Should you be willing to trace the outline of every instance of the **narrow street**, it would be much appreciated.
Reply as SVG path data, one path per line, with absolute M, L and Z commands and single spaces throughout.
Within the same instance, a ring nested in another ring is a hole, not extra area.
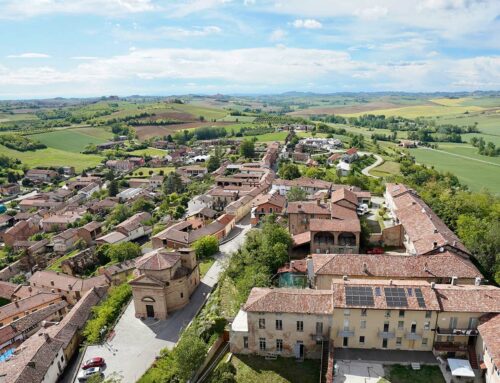
M 216 256 L 216 261 L 201 280 L 200 284 L 192 296 L 189 304 L 180 310 L 176 311 L 166 320 L 141 319 L 135 318 L 135 312 L 133 302 L 129 304 L 114 330 L 114 334 L 109 341 L 101 345 L 88 346 L 82 360 L 86 360 L 96 356 L 103 357 L 107 364 L 103 374 L 107 377 L 114 373 L 121 377 L 123 382 L 136 382 L 150 366 L 163 348 L 172 349 L 177 342 L 182 329 L 186 327 L 195 316 L 206 300 L 209 294 L 218 281 L 227 259 L 243 244 L 246 234 L 250 228 L 250 219 L 248 215 L 237 225 L 229 235 L 230 240 L 220 246 L 220 251 Z M 68 366 L 68 370 L 61 382 L 68 383 L 73 382 L 80 366 Z

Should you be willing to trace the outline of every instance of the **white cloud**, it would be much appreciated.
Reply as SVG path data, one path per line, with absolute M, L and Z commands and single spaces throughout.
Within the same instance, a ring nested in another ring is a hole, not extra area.
M 373 6 L 375 7 L 365 8 L 361 8 L 357 9 L 354 11 L 354 15 L 366 20 L 375 20 L 380 18 L 386 16 L 388 12 L 388 8 L 377 6 Z
M 244 2 L 243 2 L 245 6 L 250 6 L 255 4 L 256 2 L 256 0 L 244 0 Z
M 295 28 L 314 29 L 318 29 L 322 28 L 322 24 L 318 21 L 314 19 L 296 19 L 292 24 Z
M 12 58 L 19 59 L 17 58 L 24 59 L 41 59 L 50 58 L 51 56 L 47 54 L 30 52 L 28 52 L 26 53 L 16 54 L 8 55 L 7 58 Z
M 280 28 L 276 29 L 271 33 L 270 38 L 269 36 L 270 41 L 275 42 L 283 40 L 286 36 L 287 32 L 282 29 L 278 29 Z
M 203 37 L 220 34 L 222 31 L 221 27 L 215 26 L 193 27 L 189 29 L 188 28 L 168 26 L 163 26 L 150 31 L 136 29 L 130 30 L 125 30 L 122 28 L 115 28 L 113 34 L 116 38 L 135 41 L 149 41 L 165 39 L 177 40 L 181 40 L 190 38 Z
M 56 13 L 69 14 L 95 14 L 107 16 L 119 16 L 129 14 L 153 11 L 159 8 L 150 0 L 25 0 L 21 1 L 17 0 L 2 0 L 1 3 L 2 12 L 0 14 L 0 18 L 24 18 Z
M 35 95 L 47 95 L 47 91 L 56 92 L 60 95 L 146 93 L 157 93 L 207 90 L 225 92 L 264 92 L 271 93 L 293 89 L 298 90 L 309 89 L 311 83 L 319 84 L 317 90 L 334 91 L 345 89 L 370 91 L 375 90 L 422 91 L 455 90 L 500 89 L 500 57 L 482 57 L 454 60 L 438 57 L 427 60 L 383 62 L 355 60 L 346 52 L 329 50 L 279 47 L 225 50 L 189 49 L 137 49 L 126 54 L 79 63 L 69 70 L 63 71 L 48 66 L 30 67 L 0 67 L 0 96 L 18 93 L 22 91 Z

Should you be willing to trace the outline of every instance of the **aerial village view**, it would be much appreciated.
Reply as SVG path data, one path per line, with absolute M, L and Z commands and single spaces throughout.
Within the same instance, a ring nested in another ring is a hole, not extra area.
M 499 1 L 343 1 L 197 0 L 167 1 L 139 0 L 0 0 L 0 31 L 3 41 L 0 56 L 0 383 L 500 383 L 500 45 Z

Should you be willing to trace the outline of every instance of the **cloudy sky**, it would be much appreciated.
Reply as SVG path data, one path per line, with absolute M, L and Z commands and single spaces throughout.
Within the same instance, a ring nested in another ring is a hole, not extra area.
M 347 91 L 427 91 L 500 90 L 500 0 L 168 0 L 0 0 L 0 98 L 150 94 L 159 95 L 190 93 L 277 93 L 285 91 L 342 92 Z

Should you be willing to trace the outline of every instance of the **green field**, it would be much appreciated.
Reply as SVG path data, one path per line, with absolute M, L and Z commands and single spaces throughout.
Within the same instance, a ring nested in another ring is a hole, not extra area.
M 437 104 L 435 105 L 427 105 L 411 106 L 399 108 L 383 109 L 355 113 L 339 114 L 346 117 L 356 117 L 367 114 L 383 115 L 388 116 L 400 116 L 408 118 L 442 116 L 463 114 L 467 112 L 481 111 L 483 108 L 476 106 L 446 106 Z
M 370 171 L 370 174 L 380 177 L 384 177 L 397 174 L 400 172 L 400 167 L 399 163 L 391 161 L 385 161 L 383 164 L 375 168 Z
M 101 163 L 103 157 L 96 155 L 89 155 L 61 150 L 53 148 L 48 148 L 40 150 L 34 151 L 21 152 L 7 148 L 0 144 L 0 153 L 8 156 L 12 158 L 17 158 L 30 167 L 47 166 L 59 167 L 64 166 L 73 166 L 77 172 L 79 172 L 88 167 L 94 167 Z
M 138 156 L 143 156 L 145 155 L 153 157 L 154 156 L 164 157 L 164 156 L 169 153 L 165 150 L 153 148 L 148 148 L 144 149 L 141 149 L 129 152 L 128 153 L 128 154 Z
M 231 122 L 253 122 L 256 118 L 257 117 L 251 116 L 234 116 L 228 115 L 226 116 L 218 119 L 218 121 Z
M 250 138 L 255 137 L 256 137 L 258 142 L 268 142 L 275 141 L 284 142 L 287 136 L 288 132 L 282 131 L 284 132 L 275 132 L 254 136 L 249 136 Z
M 72 131 L 100 139 L 107 141 L 112 140 L 113 136 L 113 134 L 109 131 L 104 128 L 86 127 L 82 127 L 80 128 L 72 128 Z
M 477 191 L 485 188 L 496 194 L 500 194 L 500 166 L 497 160 L 491 162 L 489 157 L 482 156 L 480 161 L 475 157 L 458 157 L 457 154 L 462 155 L 452 149 L 448 148 L 442 151 L 432 150 L 421 148 L 409 150 L 411 154 L 415 157 L 417 162 L 435 167 L 437 170 L 450 172 L 456 175 L 460 181 L 469 186 L 471 190 Z M 492 163 L 479 162 L 481 161 L 487 161 Z
M 75 129 L 65 129 L 62 130 L 39 134 L 29 136 L 39 141 L 47 146 L 47 147 L 61 150 L 76 153 L 81 153 L 88 144 L 98 144 L 107 141 L 104 139 L 89 135 Z

